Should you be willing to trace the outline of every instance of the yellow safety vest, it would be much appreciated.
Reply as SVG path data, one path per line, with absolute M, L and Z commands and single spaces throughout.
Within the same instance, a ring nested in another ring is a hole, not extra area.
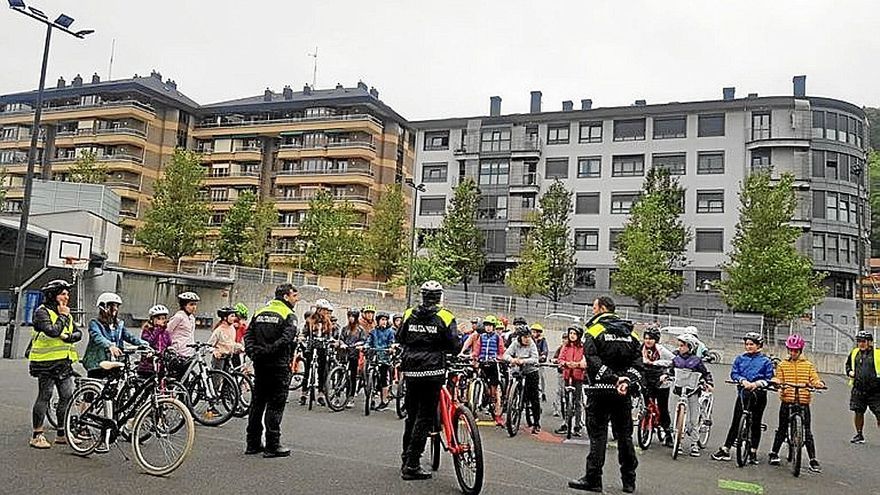
M 59 337 L 68 337 L 73 333 L 74 329 L 72 318 L 68 318 L 68 325 L 62 332 L 61 336 L 54 338 L 49 336 L 44 333 L 32 330 L 32 342 L 28 360 L 35 362 L 44 362 L 68 359 L 75 363 L 79 360 L 77 352 L 73 343 L 66 342 Z M 53 325 L 57 322 L 59 315 L 54 311 L 42 305 L 41 305 L 49 314 L 50 320 Z
M 600 335 L 605 332 L 605 327 L 601 323 L 602 320 L 608 317 L 617 316 L 612 313 L 603 313 L 595 318 L 595 323 L 589 327 L 586 331 L 591 337 L 596 338 Z M 640 340 L 639 336 L 634 329 L 631 333 L 631 335 L 636 341 Z
M 442 320 L 445 325 L 449 326 L 454 319 L 454 314 L 444 308 L 440 308 L 436 314 Z M 412 315 L 412 314 L 416 308 L 410 308 L 405 310 L 403 318 L 403 321 L 407 321 Z
M 268 305 L 262 308 L 255 312 L 254 317 L 262 313 L 267 312 L 273 312 L 285 319 L 293 312 L 288 305 L 281 301 L 277 299 L 273 299 Z
M 874 361 L 875 373 L 877 377 L 880 377 L 880 349 L 873 349 Z M 854 375 L 856 368 L 856 357 L 860 351 L 858 348 L 854 348 L 850 355 L 850 367 L 853 371 Z M 853 387 L 854 380 L 853 378 L 849 378 L 849 385 Z

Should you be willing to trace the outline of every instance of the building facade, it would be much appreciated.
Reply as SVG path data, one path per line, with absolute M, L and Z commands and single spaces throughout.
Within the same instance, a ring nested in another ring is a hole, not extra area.
M 532 92 L 530 113 L 502 115 L 500 97 L 490 99 L 490 116 L 412 122 L 417 131 L 416 176 L 427 188 L 419 197 L 417 226 L 427 230 L 438 228 L 454 186 L 464 177 L 472 177 L 483 192 L 478 224 L 485 234 L 487 264 L 476 285 L 480 291 L 505 293 L 504 279 L 516 262 L 529 225 L 527 214 L 535 209 L 539 196 L 557 179 L 574 192 L 571 226 L 577 261 L 573 302 L 588 303 L 597 293 L 609 293 L 615 242 L 641 192 L 647 169 L 663 166 L 677 177 L 686 191 L 684 221 L 694 234 L 686 252 L 688 263 L 682 270 L 685 280 L 684 293 L 661 309 L 672 315 L 708 316 L 726 309 L 710 283 L 721 277 L 720 264 L 727 259 L 738 218 L 738 195 L 741 183 L 752 170 L 770 168 L 775 176 L 790 171 L 796 178 L 798 204 L 793 222 L 805 231 L 797 247 L 813 257 L 817 269 L 827 272 L 828 297 L 817 310 L 823 316 L 848 325 L 855 322 L 854 290 L 858 269 L 858 228 L 856 224 L 860 203 L 864 228 L 868 228 L 868 215 L 863 215 L 867 197 L 864 173 L 867 143 L 865 114 L 859 107 L 843 101 L 805 96 L 805 77 L 795 77 L 793 96 L 736 98 L 734 88 L 725 88 L 721 100 L 649 105 L 640 100 L 627 107 L 593 108 L 591 99 L 582 100 L 578 111 L 570 100 L 562 103 L 562 111 L 542 112 L 541 92 Z

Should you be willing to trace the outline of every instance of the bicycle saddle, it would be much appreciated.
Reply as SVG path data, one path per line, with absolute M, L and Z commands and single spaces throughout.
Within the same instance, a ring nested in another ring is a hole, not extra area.
M 125 365 L 121 362 L 113 361 L 102 361 L 98 364 L 100 368 L 107 371 L 110 371 L 122 368 Z

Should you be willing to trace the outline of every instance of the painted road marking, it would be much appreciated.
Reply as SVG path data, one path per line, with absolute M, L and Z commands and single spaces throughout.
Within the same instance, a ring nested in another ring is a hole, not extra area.
M 763 487 L 758 484 L 744 482 L 731 480 L 726 480 L 718 479 L 718 487 L 722 489 L 744 492 L 758 495 L 762 495 L 764 491 Z

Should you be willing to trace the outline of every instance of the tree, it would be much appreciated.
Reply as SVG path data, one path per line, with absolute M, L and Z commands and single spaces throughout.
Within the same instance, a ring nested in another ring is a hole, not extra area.
M 205 173 L 198 154 L 177 148 L 161 177 L 155 182 L 153 199 L 144 217 L 144 224 L 136 233 L 136 238 L 143 246 L 147 252 L 161 255 L 170 258 L 176 265 L 182 257 L 194 255 L 201 250 L 210 210 L 207 202 L 200 193 Z
M 377 203 L 370 227 L 365 236 L 366 264 L 374 275 L 388 281 L 403 268 L 402 264 L 406 261 L 405 256 L 408 251 L 406 242 L 409 238 L 406 226 L 407 216 L 403 193 L 400 184 L 392 184 L 387 187 L 385 192 Z
M 557 179 L 539 199 L 539 211 L 531 217 L 534 226 L 528 236 L 522 257 L 524 261 L 511 272 L 511 285 L 517 287 L 520 294 L 534 290 L 555 302 L 570 294 L 574 285 L 575 250 L 569 224 L 572 208 L 572 193 Z M 529 282 L 529 277 L 543 277 Z
M 516 295 L 528 298 L 535 294 L 543 294 L 548 291 L 549 273 L 549 263 L 546 257 L 540 250 L 534 236 L 530 233 L 526 238 L 520 254 L 520 259 L 517 265 L 512 269 L 506 282 Z
M 466 293 L 470 279 L 481 271 L 485 263 L 484 244 L 484 238 L 482 232 L 476 227 L 476 218 L 481 196 L 479 189 L 473 179 L 469 177 L 459 183 L 454 189 L 449 209 L 444 217 L 436 235 L 434 248 L 438 259 L 452 267 L 457 275 L 457 281 L 463 284 Z
M 769 320 L 768 326 L 772 340 L 776 324 L 801 316 L 826 295 L 822 282 L 826 274 L 814 272 L 812 258 L 797 251 L 795 244 L 801 234 L 801 229 L 790 224 L 796 205 L 796 196 L 792 187 L 795 176 L 785 173 L 774 183 L 768 171 L 752 173 L 745 181 L 740 192 L 740 216 L 728 261 L 721 266 L 728 278 L 716 284 L 726 304 L 734 310 L 761 313 Z
M 618 239 L 615 259 L 618 269 L 613 275 L 614 290 L 635 300 L 641 312 L 649 303 L 654 314 L 658 311 L 660 303 L 680 294 L 683 284 L 683 277 L 673 271 L 686 263 L 684 252 L 691 237 L 689 231 L 683 224 L 681 219 L 684 190 L 666 169 L 652 168 L 646 177 L 643 196 L 632 208 L 631 215 Z
M 870 236 L 872 257 L 880 257 L 880 151 L 876 150 L 872 150 L 869 152 L 867 172 L 868 176 L 869 202 L 871 213 L 871 232 Z
M 865 110 L 868 122 L 869 134 L 869 147 L 874 150 L 880 151 L 880 108 L 865 107 L 864 110 Z
M 272 229 L 278 222 L 278 212 L 274 202 L 270 199 L 264 198 L 256 202 L 254 210 L 243 260 L 245 265 L 260 268 L 266 268 L 268 265 L 268 260 L 272 245 Z
M 327 190 L 321 190 L 313 196 L 309 202 L 309 209 L 306 213 L 300 226 L 301 237 L 306 244 L 303 263 L 305 269 L 319 275 L 337 274 L 341 279 L 359 274 L 362 269 L 364 246 L 361 232 L 350 227 L 357 217 L 350 203 L 336 204 L 332 195 Z
M 72 166 L 69 172 L 70 181 L 78 183 L 95 184 L 101 184 L 106 182 L 108 170 L 106 166 L 98 163 L 96 153 L 92 151 L 82 151 L 82 155 L 75 162 Z
M 413 261 L 411 277 L 406 277 L 409 273 L 409 266 L 394 276 L 389 282 L 392 287 L 404 287 L 408 285 L 414 287 L 418 287 L 427 280 L 434 280 L 444 285 L 451 284 L 459 279 L 458 275 L 452 267 L 447 263 L 442 262 L 436 255 L 435 244 L 433 237 L 427 237 L 425 241 L 423 252 L 413 257 Z M 407 258 L 406 263 L 410 262 Z
M 217 245 L 218 249 L 218 258 L 233 264 L 263 268 L 267 265 L 272 226 L 277 222 L 278 215 L 273 202 L 269 201 L 259 201 L 254 191 L 246 190 L 241 192 L 225 217 L 220 230 L 220 237 Z

